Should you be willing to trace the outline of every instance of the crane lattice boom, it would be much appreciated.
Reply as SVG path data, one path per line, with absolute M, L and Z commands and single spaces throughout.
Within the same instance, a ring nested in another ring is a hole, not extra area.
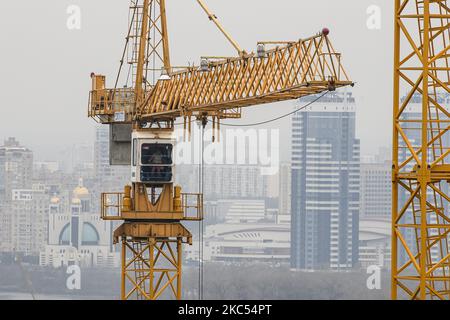
M 132 121 L 135 110 L 140 119 L 176 118 L 182 116 L 189 116 L 203 114 L 220 118 L 240 117 L 240 108 L 279 101 L 290 100 L 352 84 L 341 63 L 341 54 L 335 51 L 328 36 L 324 33 L 310 38 L 285 44 L 266 51 L 263 55 L 251 54 L 245 57 L 240 57 L 208 61 L 206 66 L 188 68 L 181 71 L 170 73 L 170 79 L 160 80 L 146 92 L 144 102 L 134 110 L 133 106 L 135 100 L 134 89 L 113 89 L 95 88 L 91 93 L 90 116 L 97 117 L 104 123 L 114 122 L 114 113 L 123 112 L 127 115 L 126 121 Z

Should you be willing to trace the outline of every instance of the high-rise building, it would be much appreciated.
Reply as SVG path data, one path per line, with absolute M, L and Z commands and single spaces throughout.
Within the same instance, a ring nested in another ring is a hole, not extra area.
M 30 189 L 14 189 L 12 197 L 8 210 L 11 215 L 11 232 L 9 238 L 6 242 L 8 246 L 6 249 L 7 252 L 15 252 L 27 255 L 32 255 L 37 257 L 40 251 L 44 248 L 47 243 L 48 237 L 48 206 L 49 196 L 44 185 L 36 184 Z
M 278 218 L 278 222 L 290 221 L 291 215 L 291 163 L 284 163 L 280 165 L 279 180 L 279 203 Z
M 91 143 L 78 143 L 71 145 L 66 145 L 58 150 L 57 162 L 57 166 L 65 173 L 78 175 L 83 174 L 86 172 L 92 173 L 93 169 L 93 147 Z
M 126 184 L 129 184 L 131 179 L 131 170 L 129 166 L 114 166 L 110 165 L 110 159 L 109 154 L 110 150 L 109 143 L 109 126 L 97 126 L 96 131 L 94 150 L 94 168 L 95 186 L 93 192 L 93 199 L 94 201 L 93 206 L 94 210 L 100 211 L 98 207 L 100 202 L 98 198 L 102 192 L 121 192 Z
M 355 136 L 355 100 L 349 92 L 330 94 L 294 115 L 292 131 L 292 152 L 291 263 L 291 268 L 312 270 L 323 269 L 346 269 L 355 266 L 358 260 L 359 190 L 360 166 L 359 168 L 360 148 L 359 140 Z M 301 105 L 313 101 L 317 97 L 307 97 L 300 100 Z
M 360 200 L 360 206 L 359 249 L 359 263 L 362 268 L 366 268 L 371 265 L 377 265 L 381 267 L 388 267 L 390 264 L 391 232 L 392 174 L 391 162 L 386 160 L 390 155 L 382 156 L 387 152 L 380 152 L 379 155 L 374 157 L 368 162 L 361 163 Z
M 261 167 L 254 165 L 212 165 L 205 168 L 205 181 L 204 190 L 207 192 L 205 196 L 218 199 L 243 198 L 255 199 L 256 198 L 264 198 L 266 193 L 265 177 L 261 173 Z
M 278 200 L 280 196 L 279 192 L 280 182 L 280 174 L 279 169 L 277 173 L 265 176 L 265 186 L 266 184 L 265 191 L 265 197 L 269 199 L 273 199 L 274 201 Z
M 12 190 L 15 189 L 30 188 L 32 183 L 33 157 L 32 151 L 20 145 L 20 143 L 14 138 L 10 138 L 5 141 L 4 146 L 0 146 L 0 197 L 3 196 L 5 200 L 10 200 L 12 195 Z
M 109 143 L 109 126 L 99 126 L 96 130 L 96 136 L 94 150 L 94 173 L 99 182 L 104 186 L 108 186 L 112 188 L 122 187 L 127 183 L 129 183 L 131 171 L 129 166 L 122 166 L 110 165 L 110 159 L 109 154 L 110 150 Z M 113 192 L 117 190 L 109 190 Z
M 14 214 L 11 208 L 13 197 L 13 190 L 20 189 L 30 189 L 32 184 L 33 155 L 32 151 L 23 146 L 14 138 L 9 138 L 0 149 L 0 251 L 11 251 L 13 246 L 13 242 Z
M 382 163 L 361 163 L 360 200 L 361 215 L 367 218 L 381 217 L 388 218 L 391 216 L 392 171 L 390 162 L 386 162 Z
M 256 165 L 204 165 L 204 193 L 205 199 L 210 200 L 235 199 L 262 199 L 266 197 L 267 193 L 267 176 L 261 175 L 261 167 Z M 176 171 L 176 181 L 183 187 L 186 192 L 197 192 L 199 189 L 199 165 L 178 165 Z

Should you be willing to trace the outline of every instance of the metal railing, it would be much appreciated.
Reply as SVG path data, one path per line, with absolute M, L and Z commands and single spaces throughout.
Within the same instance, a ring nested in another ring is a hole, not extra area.
M 123 88 L 119 89 L 103 89 L 93 90 L 90 92 L 88 112 L 90 117 L 93 117 L 105 115 L 113 115 L 119 112 L 123 112 L 127 114 L 132 112 L 135 101 L 135 93 L 133 88 Z
M 102 193 L 101 198 L 101 218 L 104 220 L 122 220 L 122 213 L 123 199 L 124 193 L 117 192 L 115 193 Z
M 118 192 L 114 192 L 112 193 L 102 193 L 101 198 L 101 218 L 104 220 L 124 220 L 122 215 L 123 205 L 123 201 L 124 193 Z M 182 193 L 181 196 L 182 201 L 181 205 L 183 212 L 183 218 L 180 220 L 191 221 L 200 221 L 204 219 L 203 194 L 193 193 Z
M 199 221 L 203 220 L 204 216 L 203 205 L 203 194 L 197 193 L 181 193 L 182 201 L 182 206 L 184 214 L 184 220 L 193 221 Z

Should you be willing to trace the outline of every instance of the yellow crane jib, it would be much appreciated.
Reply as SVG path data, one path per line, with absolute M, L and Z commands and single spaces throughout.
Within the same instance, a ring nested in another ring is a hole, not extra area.
M 279 44 L 275 42 L 258 42 L 258 52 L 249 56 L 224 59 L 202 58 L 201 65 L 170 73 L 168 78 L 159 81 L 146 94 L 146 99 L 137 109 L 141 119 L 152 119 L 163 118 L 174 119 L 178 117 L 209 114 L 221 118 L 233 118 L 240 117 L 240 108 L 280 101 L 290 100 L 354 84 L 349 78 L 341 62 L 341 54 L 335 51 L 326 30 L 319 35 L 298 41 Z M 134 89 L 130 88 L 107 90 L 97 84 L 102 84 L 103 76 L 94 75 L 95 79 L 90 101 L 89 115 L 98 119 L 103 123 L 125 122 L 133 120 Z M 277 46 L 266 50 L 266 46 L 273 44 Z

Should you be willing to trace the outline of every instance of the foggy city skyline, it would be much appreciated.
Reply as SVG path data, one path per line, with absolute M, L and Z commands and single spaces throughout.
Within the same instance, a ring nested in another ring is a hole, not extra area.
M 0 97 L 3 113 L 0 117 L 0 275 L 0 300 L 34 299 L 143 300 L 255 301 L 288 300 L 389 300 L 450 298 L 450 52 L 450 1 L 308 0 L 27 0 L 0 2 L 0 35 L 4 44 L 0 61 Z M 189 315 L 188 301 L 177 314 Z

